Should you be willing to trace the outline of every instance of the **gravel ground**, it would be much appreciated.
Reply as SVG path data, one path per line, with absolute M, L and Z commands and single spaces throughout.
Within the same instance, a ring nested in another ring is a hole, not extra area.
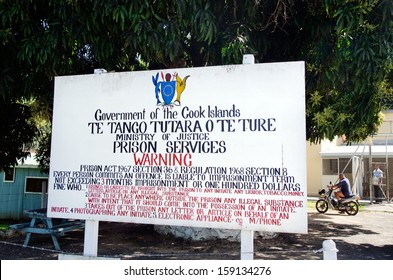
M 309 225 L 309 234 L 300 234 L 280 233 L 275 238 L 269 239 L 256 238 L 254 244 L 254 259 L 275 260 L 319 260 L 323 258 L 322 252 L 317 252 L 322 246 L 323 241 L 329 239 L 334 240 L 339 251 L 337 255 L 339 260 L 393 260 L 393 205 L 385 203 L 381 205 L 367 205 L 355 216 L 351 216 L 330 210 L 324 214 L 317 213 L 314 209 L 310 208 L 308 213 Z M 120 223 L 100 222 L 98 256 L 114 257 L 122 259 L 177 259 L 181 260 L 198 259 L 231 259 L 235 260 L 240 258 L 240 242 L 225 240 L 197 241 L 185 240 L 170 236 L 158 234 L 151 225 Z M 80 229 L 59 237 L 59 242 L 63 252 L 55 251 L 50 236 L 32 235 L 28 248 L 23 247 L 24 236 L 19 235 L 9 238 L 0 238 L 0 260 L 49 260 L 58 258 L 59 253 L 83 255 L 83 245 L 84 233 Z

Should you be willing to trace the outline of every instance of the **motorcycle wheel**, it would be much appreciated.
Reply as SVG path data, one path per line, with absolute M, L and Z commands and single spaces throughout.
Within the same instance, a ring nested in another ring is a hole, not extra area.
M 320 213 L 325 213 L 328 209 L 328 203 L 323 199 L 319 199 L 316 203 L 316 210 Z
M 345 207 L 345 212 L 349 215 L 356 215 L 358 213 L 359 207 L 357 203 L 353 201 L 351 201 L 347 203 Z

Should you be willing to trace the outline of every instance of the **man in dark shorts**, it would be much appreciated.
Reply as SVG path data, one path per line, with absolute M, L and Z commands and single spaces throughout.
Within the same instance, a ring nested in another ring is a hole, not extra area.
M 343 173 L 340 173 L 339 176 L 339 182 L 331 188 L 335 191 L 334 192 L 335 196 L 338 202 L 341 198 L 352 196 L 352 193 L 350 184 L 349 180 L 345 177 Z

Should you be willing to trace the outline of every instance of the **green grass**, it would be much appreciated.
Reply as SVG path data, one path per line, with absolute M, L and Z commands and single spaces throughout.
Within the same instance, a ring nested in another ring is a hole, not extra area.
M 0 230 L 4 230 L 2 231 L 8 230 L 9 226 L 6 224 L 0 224 Z
M 20 220 L 4 219 L 0 219 L 0 230 L 4 230 L 2 231 L 9 229 L 9 225 L 11 225 L 24 222 L 24 220 Z
M 308 200 L 307 203 L 307 208 L 310 209 L 310 208 L 315 209 L 315 207 L 316 201 Z

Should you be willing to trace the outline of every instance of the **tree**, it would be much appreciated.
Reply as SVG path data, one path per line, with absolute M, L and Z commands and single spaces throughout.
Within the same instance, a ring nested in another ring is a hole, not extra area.
M 392 100 L 392 83 L 393 3 L 389 1 L 325 1 L 327 16 L 332 23 L 333 29 L 329 29 L 329 33 L 316 42 L 315 47 L 310 48 L 306 56 L 308 64 L 307 91 L 307 118 L 308 138 L 313 141 L 318 141 L 325 137 L 331 139 L 336 135 L 345 135 L 349 142 L 359 141 L 376 132 L 381 120 L 379 112 Z
M 35 135 L 35 127 L 30 122 L 31 112 L 28 106 L 22 104 L 11 102 L 7 102 L 0 98 L 0 136 L 1 134 L 0 143 L 0 170 L 6 170 L 18 164 L 18 160 L 23 159 L 29 155 L 29 145 L 34 137 Z
M 22 98 L 38 100 L 41 107 L 48 111 L 52 108 L 53 82 L 55 76 L 62 75 L 92 73 L 94 68 L 103 68 L 116 71 L 127 71 L 179 67 L 193 67 L 241 63 L 243 53 L 253 53 L 258 63 L 268 62 L 302 60 L 306 61 L 307 123 L 307 138 L 313 142 L 345 134 L 348 143 L 359 141 L 375 132 L 381 120 L 378 113 L 392 100 L 392 65 L 393 3 L 389 0 L 277 0 L 273 1 L 237 0 L 171 0 L 139 0 L 85 1 L 26 0 L 18 2 L 0 1 L 1 38 L 0 53 L 0 98 L 12 98 L 13 104 Z M 49 133 L 37 133 L 41 140 L 41 159 L 45 162 L 48 156 Z

